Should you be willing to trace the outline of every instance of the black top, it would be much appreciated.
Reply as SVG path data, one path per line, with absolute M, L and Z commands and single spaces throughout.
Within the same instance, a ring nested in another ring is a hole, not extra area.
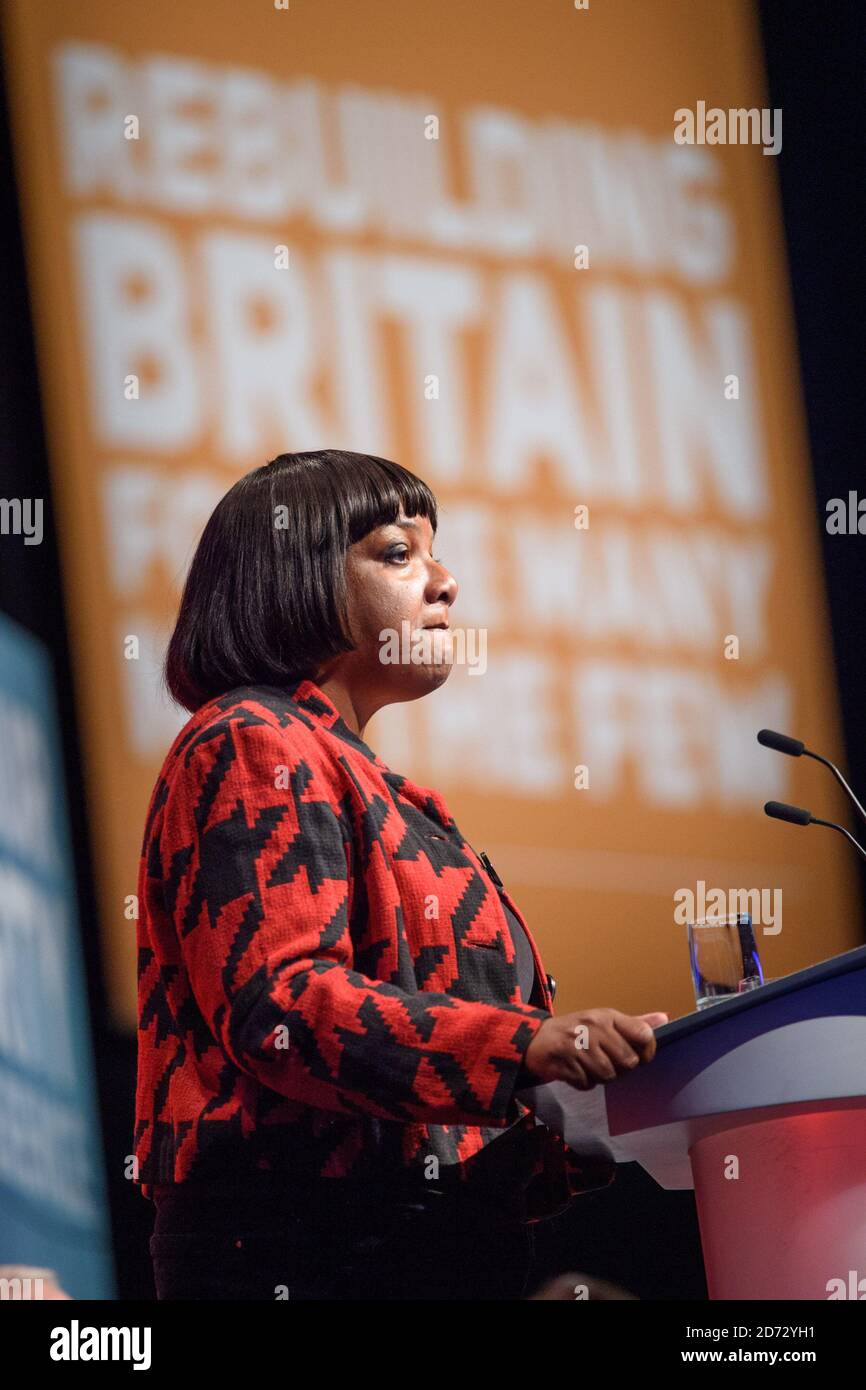
M 515 948 L 520 992 L 523 1002 L 529 1002 L 533 989 L 535 977 L 535 967 L 533 954 L 526 935 L 515 915 L 503 900 L 502 904 L 505 911 Z

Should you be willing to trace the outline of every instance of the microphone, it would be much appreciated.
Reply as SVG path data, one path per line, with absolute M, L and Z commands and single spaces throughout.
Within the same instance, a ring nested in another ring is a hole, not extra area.
M 814 817 L 807 809 L 773 801 L 768 801 L 764 807 L 764 811 L 769 817 L 778 819 L 793 824 L 805 826 L 812 824 L 817 824 L 834 829 L 843 834 L 866 860 L 866 851 L 846 828 L 838 824 Z
M 766 747 L 793 757 L 808 756 L 820 762 L 829 768 L 854 804 L 862 818 L 866 821 L 866 811 L 838 768 L 832 762 L 821 755 L 806 748 L 802 741 L 769 729 L 761 729 L 757 735 L 758 742 Z M 794 823 L 808 823 L 799 821 Z

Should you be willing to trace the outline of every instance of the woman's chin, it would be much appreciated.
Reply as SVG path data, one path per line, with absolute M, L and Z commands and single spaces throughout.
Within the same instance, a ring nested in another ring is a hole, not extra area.
M 395 699 L 408 700 L 416 699 L 438 688 L 446 682 L 452 671 L 453 667 L 452 663 L 436 663 L 434 664 L 415 664 L 401 669 L 399 684 L 401 693 L 398 697 L 395 693 Z
M 428 678 L 431 683 L 431 688 L 437 688 L 443 684 L 451 674 L 453 667 L 452 663 L 443 663 L 425 668 Z

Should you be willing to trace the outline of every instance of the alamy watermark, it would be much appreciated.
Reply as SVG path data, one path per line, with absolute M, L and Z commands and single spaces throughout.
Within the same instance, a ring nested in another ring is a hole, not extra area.
M 72 1319 L 69 1326 L 58 1325 L 52 1329 L 49 1356 L 52 1361 L 127 1361 L 133 1363 L 133 1370 L 148 1370 L 151 1365 L 151 1328 L 147 1326 L 98 1326 L 82 1325 L 78 1319 Z
M 43 538 L 43 498 L 0 498 L 0 534 L 5 535 L 11 534 L 24 536 L 24 545 L 40 545 Z
M 866 495 L 861 499 L 855 490 L 849 490 L 847 499 L 839 498 L 829 499 L 826 504 L 826 513 L 825 528 L 828 534 L 835 535 L 841 534 L 862 535 L 866 534 Z
M 782 108 L 708 108 L 704 101 L 697 101 L 696 110 L 681 107 L 674 112 L 674 142 L 680 145 L 762 144 L 764 155 L 776 155 L 782 150 Z
M 707 890 L 705 881 L 698 879 L 695 892 L 689 888 L 679 888 L 673 894 L 675 905 L 674 922 L 681 925 L 749 913 L 753 926 L 762 925 L 763 935 L 776 935 L 782 930 L 782 890 L 778 888 L 723 889 L 714 887 Z
M 434 627 L 413 629 L 409 621 L 404 619 L 401 623 L 401 631 L 391 628 L 382 629 L 379 634 L 380 643 L 379 658 L 382 664 L 407 665 L 467 665 L 470 675 L 483 674 L 487 668 L 487 629 L 455 629 Z

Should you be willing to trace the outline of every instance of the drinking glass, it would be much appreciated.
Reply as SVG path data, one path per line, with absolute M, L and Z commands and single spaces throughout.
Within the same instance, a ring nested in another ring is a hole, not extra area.
M 756 946 L 750 913 L 709 918 L 687 924 L 690 963 L 697 1007 L 701 1010 L 726 998 L 734 997 L 765 982 Z

